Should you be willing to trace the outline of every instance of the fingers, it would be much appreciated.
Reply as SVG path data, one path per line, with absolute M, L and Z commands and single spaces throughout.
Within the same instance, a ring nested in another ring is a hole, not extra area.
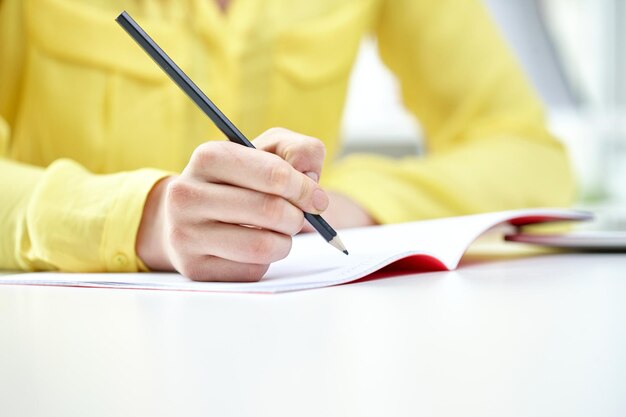
M 320 177 L 325 156 L 326 150 L 323 142 L 318 139 L 304 135 L 282 128 L 273 128 L 266 131 L 252 142 L 257 148 L 277 155 L 286 161 L 298 171 L 304 173 L 318 182 Z
M 170 184 L 167 191 L 170 204 L 170 217 L 175 222 L 187 222 L 195 225 L 213 221 L 238 225 L 250 225 L 292 236 L 300 231 L 304 223 L 304 216 L 302 210 L 283 198 L 273 195 L 227 185 L 207 183 L 192 181 L 176 181 Z
M 268 270 L 269 265 L 263 264 L 240 263 L 212 256 L 195 256 L 182 261 L 177 262 L 176 269 L 183 275 L 195 281 L 202 281 L 206 282 L 210 281 L 219 282 L 254 282 L 259 281 Z
M 328 198 L 326 194 L 313 179 L 295 169 L 286 161 L 276 155 L 228 142 L 211 142 L 199 146 L 194 153 L 190 163 L 183 173 L 200 179 L 206 182 L 216 182 L 253 190 L 282 197 L 304 211 L 318 214 L 324 211 L 328 205 Z
M 208 281 L 257 281 L 264 275 L 271 263 L 286 257 L 291 248 L 292 238 L 304 225 L 304 212 L 321 213 L 328 207 L 328 197 L 318 184 L 325 153 L 324 145 L 318 140 L 283 129 L 271 129 L 255 140 L 256 150 L 228 142 L 209 142 L 198 147 L 182 174 L 168 182 L 160 213 L 164 213 L 159 234 L 166 243 L 164 252 L 170 265 L 190 279 Z
M 192 257 L 200 257 L 209 255 L 240 263 L 267 264 L 277 261 L 286 257 L 291 249 L 292 240 L 290 236 L 266 230 L 243 226 L 221 223 L 210 223 L 191 227 L 179 224 L 171 224 L 168 231 L 168 240 L 175 249 L 183 258 Z

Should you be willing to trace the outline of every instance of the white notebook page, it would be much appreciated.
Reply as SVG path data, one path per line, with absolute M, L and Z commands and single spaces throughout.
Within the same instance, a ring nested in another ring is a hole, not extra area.
M 545 217 L 555 220 L 584 220 L 591 217 L 588 213 L 566 210 L 544 209 L 532 209 L 482 214 L 391 225 L 342 230 L 339 235 L 351 254 L 347 256 L 329 245 L 317 234 L 306 234 L 295 237 L 290 255 L 285 259 L 272 264 L 265 277 L 257 283 L 231 283 L 193 282 L 177 273 L 51 273 L 47 272 L 27 273 L 1 277 L 0 284 L 62 285 L 75 286 L 229 292 L 257 292 L 270 293 L 300 290 L 330 286 L 350 282 L 364 277 L 398 260 L 415 255 L 426 255 L 438 259 L 444 269 L 455 269 L 468 246 L 480 235 L 492 227 L 512 219 L 524 217 Z

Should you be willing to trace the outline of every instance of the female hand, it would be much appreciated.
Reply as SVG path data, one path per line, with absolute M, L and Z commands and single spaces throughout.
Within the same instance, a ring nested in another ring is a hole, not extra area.
M 204 143 L 195 150 L 189 163 L 180 176 L 169 177 L 156 184 L 147 199 L 137 238 L 137 253 L 147 267 L 153 270 L 176 270 L 193 280 L 208 281 L 257 281 L 264 275 L 271 263 L 286 257 L 291 248 L 291 237 L 300 231 L 304 224 L 303 210 L 318 215 L 328 207 L 328 197 L 317 183 L 321 172 L 325 151 L 322 141 L 279 128 L 267 130 L 253 142 L 257 150 L 226 141 Z

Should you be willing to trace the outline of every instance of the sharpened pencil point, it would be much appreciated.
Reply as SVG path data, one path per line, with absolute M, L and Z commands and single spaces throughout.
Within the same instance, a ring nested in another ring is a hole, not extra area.
M 347 249 L 345 247 L 338 236 L 336 236 L 327 243 L 329 243 L 334 247 L 347 255 L 348 253 Z

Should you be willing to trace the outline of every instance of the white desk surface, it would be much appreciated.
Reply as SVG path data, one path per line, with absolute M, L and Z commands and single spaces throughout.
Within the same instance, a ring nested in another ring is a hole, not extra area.
M 626 416 L 626 254 L 549 254 L 530 257 L 498 256 L 487 262 L 483 256 L 474 255 L 456 272 L 430 273 L 303 292 L 274 295 L 247 295 L 125 290 L 0 286 L 0 415 L 5 416 L 334 416 L 585 416 Z

